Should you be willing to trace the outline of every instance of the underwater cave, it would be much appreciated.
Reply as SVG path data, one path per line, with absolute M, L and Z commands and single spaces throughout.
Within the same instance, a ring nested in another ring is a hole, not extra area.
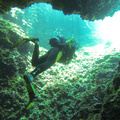
M 11 119 L 20 120 L 83 120 L 119 120 L 120 118 L 119 111 L 120 113 L 120 74 L 120 36 L 119 32 L 120 24 L 120 15 L 119 0 L 108 0 L 104 1 L 100 0 L 96 1 L 92 0 L 74 0 L 76 1 L 68 0 L 21 0 L 21 2 L 12 0 L 0 0 L 1 5 L 0 8 L 0 56 L 0 87 L 1 105 L 0 118 L 3 120 Z M 39 55 L 34 59 L 42 60 L 39 58 L 44 58 L 41 63 L 33 62 L 32 63 L 35 49 L 38 49 Z M 49 53 L 55 48 L 57 48 L 51 58 L 54 62 L 50 60 Z M 30 80 L 28 84 L 26 81 L 25 74 Z M 57 40 L 57 42 L 53 45 L 50 41 Z M 57 55 L 56 54 L 58 48 L 60 49 Z

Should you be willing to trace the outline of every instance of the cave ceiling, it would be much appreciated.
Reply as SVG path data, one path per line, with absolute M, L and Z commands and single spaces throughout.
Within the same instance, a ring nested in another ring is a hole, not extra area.
M 68 15 L 73 14 L 79 14 L 83 20 L 84 19 L 91 21 L 102 19 L 103 19 L 107 16 L 113 16 L 113 15 L 116 11 L 120 10 L 120 0 L 0 0 L 0 13 L 3 14 L 8 11 L 13 7 L 17 7 L 22 9 L 27 7 L 35 3 L 39 3 L 42 2 L 47 3 L 52 5 L 53 9 L 60 10 L 62 10 L 65 15 L 68 14 Z

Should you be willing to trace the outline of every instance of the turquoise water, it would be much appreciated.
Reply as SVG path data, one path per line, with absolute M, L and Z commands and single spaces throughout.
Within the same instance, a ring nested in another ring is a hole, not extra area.
M 72 37 L 82 46 L 80 47 L 87 46 L 93 46 L 103 41 L 98 39 L 100 38 L 96 36 L 95 35 L 94 30 L 95 32 L 95 27 L 93 22 L 86 21 L 81 19 L 79 15 L 73 15 L 75 14 L 69 15 L 64 15 L 62 11 L 53 10 L 51 5 L 43 3 L 39 3 L 41 4 L 35 4 L 27 8 L 22 10 L 15 8 L 12 9 L 10 13 L 13 17 L 11 19 L 15 23 L 21 26 L 28 36 L 33 37 L 38 37 L 40 40 L 41 45 L 45 47 L 49 47 L 48 44 L 48 39 L 58 36 L 63 36 L 68 39 L 69 39 Z M 10 19 L 11 18 L 6 16 L 4 18 Z
M 49 49 L 50 48 L 48 44 L 48 39 L 58 36 L 63 36 L 68 39 L 69 39 L 72 37 L 79 43 L 81 47 L 96 46 L 94 45 L 110 42 L 116 41 L 120 38 L 119 33 L 120 23 L 119 25 L 120 18 L 119 16 L 120 12 L 116 12 L 114 16 L 112 17 L 107 17 L 103 20 L 99 20 L 97 21 L 91 22 L 87 20 L 82 20 L 79 15 L 71 14 L 73 15 L 64 15 L 62 11 L 54 10 L 50 4 L 40 3 L 38 4 L 34 4 L 29 7 L 25 9 L 12 8 L 11 12 L 3 17 L 4 18 L 8 19 L 13 22 L 21 26 L 28 36 L 33 37 L 38 37 L 40 40 L 41 47 L 42 46 Z

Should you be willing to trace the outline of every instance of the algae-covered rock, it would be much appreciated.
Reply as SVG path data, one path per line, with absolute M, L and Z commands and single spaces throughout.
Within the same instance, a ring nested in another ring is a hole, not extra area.
M 120 86 L 119 81 L 119 66 L 118 69 L 117 69 L 115 74 L 113 78 L 109 83 L 107 86 L 107 92 L 103 100 L 102 106 L 100 114 L 101 114 L 98 118 L 101 120 L 114 120 L 112 119 L 119 120 L 120 118 L 120 114 L 119 116 L 120 109 L 119 105 L 120 99 L 119 97 L 120 93 L 119 84 Z
M 16 26 L 12 23 L 8 22 L 10 21 L 2 20 L 1 18 L 0 23 L 0 31 L 1 35 L 0 40 L 0 60 L 1 58 L 0 65 L 1 67 L 0 72 L 0 76 L 1 74 L 2 78 L 9 77 L 15 75 L 13 74 L 19 72 L 23 73 L 23 71 L 25 68 L 24 60 L 21 55 L 17 50 L 18 49 L 11 50 L 10 47 L 12 44 L 22 37 L 24 37 L 19 35 L 21 35 L 23 31 Z
M 119 97 L 120 93 L 118 92 L 116 93 L 115 93 L 105 97 L 104 99 L 105 99 L 103 103 L 103 105 L 101 115 L 101 120 L 114 120 L 112 119 L 116 120 L 119 120 L 120 118 L 120 113 L 119 115 L 120 109 L 120 98 Z
M 120 1 L 118 0 L 105 0 L 107 1 L 99 0 L 98 1 L 92 0 L 73 0 L 75 1 L 71 0 L 26 0 L 28 1 L 22 0 L 21 1 L 17 0 L 15 1 L 11 0 L 7 1 L 9 0 L 0 0 L 0 5 L 1 3 L 0 9 L 0 13 L 2 13 L 2 14 L 11 9 L 11 7 L 14 7 L 25 8 L 31 5 L 31 4 L 38 3 L 42 2 L 51 4 L 53 8 L 53 9 L 62 10 L 64 14 L 77 14 L 81 15 L 82 19 L 86 19 L 92 21 L 100 19 L 104 19 L 107 16 L 112 16 L 116 11 L 120 10 L 120 4 L 119 6 Z
M 23 81 L 22 77 L 25 71 L 27 62 L 26 61 L 25 56 L 23 57 L 21 53 L 17 51 L 17 48 L 11 50 L 10 47 L 12 44 L 22 37 L 23 37 L 24 31 L 14 24 L 9 22 L 10 21 L 2 20 L 1 18 L 0 23 L 0 36 L 1 34 L 0 41 L 0 91 L 1 89 L 0 94 L 1 97 L 0 102 L 0 110 L 1 108 L 0 114 L 0 118 L 3 119 L 11 119 L 11 117 L 14 118 L 13 112 L 19 110 L 17 109 L 21 109 L 24 104 L 27 100 L 26 96 L 24 95 L 26 91 L 24 82 Z M 22 98 L 23 94 L 25 99 Z
M 120 73 L 116 74 L 113 81 L 114 89 L 117 90 L 119 89 L 120 83 Z

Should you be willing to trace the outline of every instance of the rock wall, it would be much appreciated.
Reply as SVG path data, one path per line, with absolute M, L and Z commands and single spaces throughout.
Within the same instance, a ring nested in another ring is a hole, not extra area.
M 48 3 L 52 5 L 53 9 L 62 10 L 64 14 L 78 14 L 84 19 L 92 21 L 100 19 L 104 19 L 107 16 L 112 16 L 116 11 L 120 10 L 120 1 L 118 0 L 73 0 L 75 1 L 71 0 L 20 0 L 22 1 L 16 0 L 0 0 L 0 13 L 2 14 L 8 11 L 13 7 L 25 8 L 31 5 L 31 4 L 43 2 Z

